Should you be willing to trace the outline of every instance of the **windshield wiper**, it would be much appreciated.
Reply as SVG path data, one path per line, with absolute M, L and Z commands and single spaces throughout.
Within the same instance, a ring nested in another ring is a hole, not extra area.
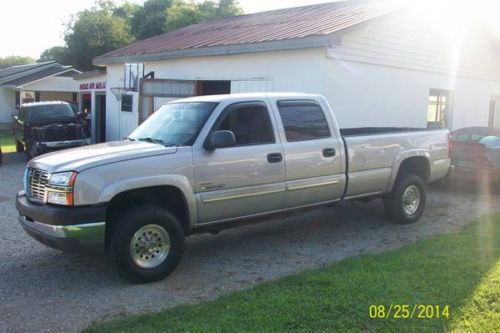
M 152 143 L 164 145 L 164 142 L 162 140 L 153 138 L 151 137 L 148 137 L 144 138 L 140 138 L 136 139 L 139 141 L 143 141 L 152 142 Z

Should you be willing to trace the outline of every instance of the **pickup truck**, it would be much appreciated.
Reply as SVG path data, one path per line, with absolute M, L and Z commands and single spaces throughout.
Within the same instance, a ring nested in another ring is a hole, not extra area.
M 51 102 L 38 102 L 22 104 L 19 110 L 19 114 L 14 116 L 13 129 L 15 137 L 16 151 L 21 152 L 25 151 L 28 159 L 38 156 L 47 152 L 61 149 L 81 146 L 90 144 L 90 133 L 87 125 L 84 120 L 80 118 L 69 103 L 60 101 L 53 101 Z
M 426 202 L 425 183 L 436 181 L 447 174 L 450 164 L 448 131 L 401 128 L 364 128 L 340 130 L 333 112 L 323 96 L 309 94 L 242 94 L 196 97 L 165 104 L 123 141 L 98 144 L 39 156 L 28 163 L 24 178 L 25 189 L 18 194 L 16 203 L 20 222 L 28 234 L 46 245 L 63 250 L 79 249 L 96 242 L 104 245 L 122 272 L 134 282 L 150 282 L 164 278 L 174 270 L 182 257 L 185 236 L 203 232 L 216 233 L 223 229 L 272 215 L 347 200 L 382 198 L 388 219 L 403 224 L 415 222 L 422 216 Z

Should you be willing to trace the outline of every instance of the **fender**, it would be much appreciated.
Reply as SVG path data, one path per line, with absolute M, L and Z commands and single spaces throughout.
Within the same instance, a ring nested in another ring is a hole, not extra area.
M 108 202 L 117 195 L 125 191 L 158 186 L 171 186 L 180 190 L 185 200 L 189 215 L 190 225 L 194 226 L 198 220 L 198 216 L 197 205 L 195 197 L 193 194 L 193 190 L 189 181 L 188 178 L 180 175 L 158 175 L 154 176 L 139 177 L 131 179 L 124 179 L 114 183 L 106 185 L 102 190 L 99 196 L 99 202 Z
M 386 193 L 390 193 L 391 192 L 396 181 L 397 176 L 399 172 L 400 167 L 403 162 L 409 158 L 416 157 L 425 157 L 429 165 L 429 169 L 431 166 L 430 162 L 431 158 L 431 155 L 429 150 L 421 148 L 412 149 L 406 150 L 398 154 L 395 158 L 393 164 L 392 172 L 389 181 Z

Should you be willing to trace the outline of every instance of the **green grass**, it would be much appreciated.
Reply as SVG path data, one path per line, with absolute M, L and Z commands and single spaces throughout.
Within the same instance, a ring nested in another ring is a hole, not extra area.
M 0 130 L 0 146 L 2 150 L 3 153 L 15 152 L 16 150 L 15 148 L 14 137 L 11 131 L 9 130 Z
M 416 242 L 401 249 L 377 255 L 368 255 L 347 259 L 322 269 L 308 271 L 273 282 L 265 283 L 251 289 L 233 293 L 209 302 L 193 305 L 183 305 L 157 313 L 125 318 L 117 321 L 97 324 L 87 329 L 86 332 L 291 332 L 500 332 L 500 214 L 479 219 L 459 233 L 438 236 Z M 369 308 L 371 304 L 423 304 L 449 306 L 449 318 L 431 319 L 370 319 Z

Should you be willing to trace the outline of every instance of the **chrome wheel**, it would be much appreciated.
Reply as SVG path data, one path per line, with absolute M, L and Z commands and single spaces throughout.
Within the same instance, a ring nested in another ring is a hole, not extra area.
M 408 216 L 410 216 L 416 213 L 419 208 L 420 204 L 420 192 L 417 186 L 412 185 L 408 187 L 407 187 L 403 194 L 402 200 L 404 213 Z
M 153 268 L 159 266 L 167 258 L 170 251 L 171 243 L 169 234 L 161 225 L 151 224 L 142 227 L 135 233 L 131 240 L 130 249 L 131 258 L 136 265 L 142 268 Z

